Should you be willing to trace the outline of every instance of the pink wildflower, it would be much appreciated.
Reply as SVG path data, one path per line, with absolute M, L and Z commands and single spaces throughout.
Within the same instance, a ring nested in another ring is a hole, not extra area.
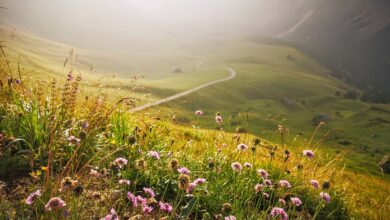
M 284 187 L 285 188 L 291 188 L 291 184 L 286 180 L 280 180 L 279 182 L 280 186 Z
M 127 159 L 120 157 L 115 159 L 114 164 L 116 164 L 119 168 L 123 168 L 124 165 L 127 165 L 128 161 Z
M 144 206 L 143 209 L 142 208 L 144 214 L 147 215 L 151 214 L 153 211 L 153 207 L 148 206 Z
M 304 150 L 303 152 L 303 156 L 305 156 L 311 159 L 312 158 L 314 157 L 314 152 L 310 150 Z
M 41 195 L 41 190 L 38 190 L 34 192 L 29 195 L 25 202 L 27 203 L 25 204 L 32 205 Z
M 101 220 L 119 220 L 118 216 L 114 208 L 111 208 L 110 213 Z
M 204 178 L 198 178 L 193 182 L 196 184 L 204 184 L 206 181 L 206 179 Z
M 218 114 L 215 118 L 215 121 L 219 124 L 221 124 L 223 121 L 222 117 L 219 115 Z
M 160 209 L 165 212 L 170 213 L 172 212 L 173 208 L 169 203 L 164 203 L 160 201 L 159 204 Z
M 281 198 L 277 201 L 283 206 L 287 205 L 286 204 L 286 201 L 283 199 Z
M 310 180 L 311 185 L 316 189 L 320 188 L 319 187 L 319 182 L 316 180 Z
M 158 159 L 160 159 L 160 154 L 156 151 L 149 151 L 148 155 L 153 158 Z
M 45 208 L 47 211 L 56 210 L 63 208 L 63 207 L 67 205 L 66 204 L 61 198 L 57 197 L 52 197 L 54 198 L 51 198 L 45 206 Z
M 182 167 L 178 169 L 178 171 L 179 173 L 189 175 L 190 173 L 190 171 L 186 168 L 184 167 Z
M 244 165 L 245 167 L 251 169 L 252 168 L 252 164 L 248 162 L 245 162 Z
M 232 215 L 228 216 L 227 216 L 223 219 L 228 220 L 236 220 L 236 217 Z
M 263 190 L 263 185 L 261 184 L 256 184 L 254 188 L 256 193 L 257 193 Z
M 195 183 L 189 183 L 188 187 L 186 191 L 188 192 L 186 193 L 192 193 L 195 188 L 196 188 L 197 184 Z
M 288 216 L 286 212 L 285 213 L 284 209 L 278 207 L 274 207 L 271 211 L 271 216 L 274 217 L 280 216 L 282 219 L 283 220 L 288 220 Z
M 262 176 L 262 178 L 267 179 L 269 175 L 268 175 L 267 171 L 266 171 L 263 169 L 259 169 L 257 170 L 258 174 Z
M 130 185 L 131 181 L 130 180 L 122 179 L 120 181 L 119 179 L 119 184 L 122 185 Z
M 244 151 L 249 147 L 245 144 L 242 143 L 238 145 L 237 148 L 238 151 Z
M 231 164 L 232 169 L 236 172 L 241 172 L 242 168 L 242 165 L 240 163 L 236 162 L 235 162 Z
M 290 199 L 292 203 L 296 206 L 300 206 L 302 203 L 302 201 L 297 197 L 291 197 Z
M 329 203 L 331 199 L 330 195 L 329 194 L 325 192 L 321 192 L 320 195 L 325 201 L 327 203 Z
M 147 188 L 145 187 L 144 186 L 143 191 L 151 197 L 155 197 L 155 193 L 154 192 L 151 188 Z
M 272 185 L 272 184 L 271 180 L 267 179 L 265 179 L 264 182 L 265 185 L 269 187 L 273 186 Z
M 202 116 L 203 115 L 203 111 L 199 110 L 195 111 L 195 114 L 198 116 Z

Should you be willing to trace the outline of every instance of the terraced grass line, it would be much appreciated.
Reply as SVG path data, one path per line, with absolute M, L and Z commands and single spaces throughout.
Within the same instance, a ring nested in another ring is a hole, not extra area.
M 136 107 L 130 110 L 131 114 L 132 113 L 140 111 L 168 102 L 172 100 L 177 99 L 197 91 L 207 87 L 213 85 L 230 80 L 236 77 L 236 71 L 229 67 L 225 68 L 228 70 L 230 74 L 229 76 L 225 78 L 212 81 L 209 82 L 201 85 L 199 86 L 185 91 L 171 96 L 163 99 L 161 99 L 151 103 Z

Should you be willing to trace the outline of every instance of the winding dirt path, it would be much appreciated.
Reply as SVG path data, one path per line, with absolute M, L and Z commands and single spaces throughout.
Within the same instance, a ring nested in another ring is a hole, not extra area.
M 213 85 L 230 80 L 236 77 L 236 71 L 229 67 L 225 68 L 228 70 L 230 74 L 229 76 L 225 78 L 212 81 L 206 83 L 196 87 L 179 93 L 168 97 L 163 99 L 158 100 L 141 106 L 136 107 L 130 110 L 131 114 L 132 113 L 140 111 L 171 101 L 182 97 L 192 93 L 200 90 L 206 87 Z

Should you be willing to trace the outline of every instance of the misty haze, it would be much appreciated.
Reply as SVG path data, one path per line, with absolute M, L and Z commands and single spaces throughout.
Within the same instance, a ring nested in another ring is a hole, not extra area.
M 390 215 L 390 88 L 390 2 L 385 0 L 104 0 L 0 0 L 0 219 L 320 219 L 388 219 Z

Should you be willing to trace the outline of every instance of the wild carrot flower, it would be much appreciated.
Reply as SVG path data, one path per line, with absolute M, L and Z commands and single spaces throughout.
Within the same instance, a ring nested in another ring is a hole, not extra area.
M 249 147 L 245 144 L 242 143 L 238 145 L 237 148 L 238 151 L 244 151 Z
M 278 216 L 282 218 L 282 220 L 288 220 L 288 216 L 286 212 L 285 213 L 284 209 L 278 207 L 274 207 L 271 211 L 271 215 L 272 217 L 276 217 Z
M 41 190 L 38 190 L 30 194 L 27 198 L 25 202 L 27 203 L 25 204 L 32 205 L 41 195 Z
M 267 179 L 265 179 L 264 182 L 265 185 L 269 187 L 273 186 L 272 185 L 272 184 L 271 180 Z
M 245 162 L 244 165 L 245 167 L 251 169 L 252 168 L 252 164 L 248 162 Z
M 203 111 L 199 110 L 195 111 L 195 114 L 198 116 L 202 116 L 203 115 Z
M 124 165 L 127 165 L 128 161 L 127 159 L 120 157 L 115 159 L 114 164 L 116 164 L 119 168 L 123 168 Z
M 267 171 L 266 171 L 263 169 L 258 169 L 257 171 L 260 176 L 262 176 L 263 179 L 267 179 L 269 175 L 268 175 Z
M 156 151 L 149 151 L 148 155 L 151 157 L 155 158 L 156 159 L 160 159 L 160 154 Z
M 300 206 L 302 203 L 302 201 L 297 197 L 291 197 L 290 199 L 292 203 L 296 206 Z
M 310 180 L 311 185 L 316 189 L 320 188 L 319 187 L 319 182 L 316 180 Z
M 188 187 L 186 191 L 188 192 L 186 193 L 192 193 L 195 188 L 196 188 L 197 184 L 195 183 L 189 183 Z
M 190 174 L 190 172 L 187 168 L 183 167 L 182 167 L 178 169 L 178 172 L 182 174 L 188 174 L 186 175 Z
M 130 185 L 131 181 L 130 180 L 122 179 L 120 181 L 119 179 L 119 184 L 122 185 Z
M 101 220 L 119 220 L 118 216 L 114 208 L 111 208 L 110 213 Z
M 304 150 L 303 152 L 303 156 L 305 156 L 311 159 L 312 158 L 314 157 L 314 152 L 310 150 Z
M 280 186 L 284 187 L 285 188 L 291 188 L 291 184 L 286 180 L 280 180 L 279 182 Z
M 57 197 L 52 197 L 54 198 L 51 198 L 45 206 L 45 209 L 48 211 L 57 210 L 62 208 L 67 205 L 66 204 L 61 198 Z
M 144 186 L 143 191 L 151 197 L 155 197 L 155 193 L 154 192 L 151 188 L 147 188 L 145 187 Z
M 173 211 L 173 207 L 168 203 L 164 203 L 160 201 L 159 204 L 160 210 L 165 211 L 163 212 L 171 213 Z
M 321 192 L 320 194 L 321 198 L 323 198 L 327 204 L 328 203 L 329 203 L 331 199 L 331 198 L 329 194 L 325 192 Z
M 232 215 L 228 216 L 227 216 L 223 219 L 228 220 L 236 220 L 236 217 Z
M 256 193 L 258 193 L 262 191 L 263 189 L 263 185 L 261 184 L 256 184 L 254 188 Z
M 215 118 L 215 121 L 219 124 L 221 124 L 223 121 L 222 117 L 219 115 L 218 114 Z
M 242 168 L 242 165 L 240 163 L 236 162 L 235 162 L 231 164 L 232 169 L 236 172 L 241 172 Z
M 193 182 L 196 184 L 204 184 L 206 181 L 206 179 L 204 178 L 198 178 Z

